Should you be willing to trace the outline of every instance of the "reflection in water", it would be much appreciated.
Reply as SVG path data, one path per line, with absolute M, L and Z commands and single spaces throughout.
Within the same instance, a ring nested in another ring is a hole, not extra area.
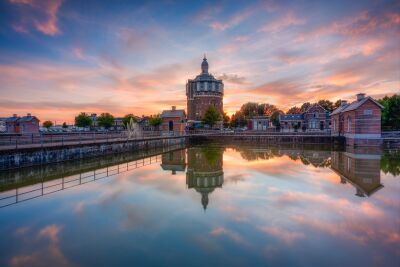
M 201 194 L 201 202 L 203 206 L 204 210 L 206 210 L 209 200 L 209 194 L 213 192 L 215 188 L 221 188 L 224 181 L 223 164 L 223 148 L 215 147 L 207 147 L 200 148 L 196 147 L 192 147 L 187 149 L 188 157 L 188 169 L 186 175 L 186 183 L 189 189 L 193 188 Z
M 172 172 L 173 176 L 174 175 L 178 172 L 184 172 L 186 168 L 186 157 L 185 150 L 180 150 L 172 151 L 162 154 L 162 162 L 161 166 L 163 170 L 167 170 Z
M 25 192 L 41 192 L 43 188 L 57 193 L 0 209 L 0 266 L 129 266 L 133 264 L 141 266 L 266 266 L 397 266 L 400 259 L 399 211 L 400 207 L 400 185 L 397 175 L 399 158 L 395 152 L 360 150 L 337 151 L 287 147 L 262 147 L 200 146 L 149 155 L 139 159 L 127 156 L 81 162 L 75 166 L 72 162 L 54 167 L 27 169 L 1 174 L 0 182 L 4 190 L 0 195 L 18 192 L 18 199 Z M 79 184 L 74 189 L 62 190 L 75 184 Z M 45 177 L 39 184 L 35 177 Z M 198 212 L 201 204 L 206 212 Z M 109 179 L 101 179 L 112 175 L 116 175 Z M 25 179 L 26 174 L 33 179 Z
M 381 179 L 380 174 L 380 164 L 381 156 L 378 152 L 358 151 L 352 149 L 346 152 L 332 152 L 332 160 L 331 169 L 337 173 L 340 177 L 342 185 L 348 182 L 356 188 L 356 195 L 360 197 L 369 196 L 384 186 L 380 182 Z

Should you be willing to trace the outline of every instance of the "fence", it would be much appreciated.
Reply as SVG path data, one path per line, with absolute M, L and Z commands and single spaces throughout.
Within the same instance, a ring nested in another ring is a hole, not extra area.
M 161 162 L 162 158 L 161 154 L 156 156 L 153 156 L 134 161 L 94 170 L 89 172 L 81 173 L 78 175 L 74 175 L 60 178 L 48 181 L 42 181 L 36 184 L 22 187 L 0 193 L 0 208 L 5 207 L 26 201 L 74 187 L 122 173 L 156 163 Z
M 146 131 L 134 135 L 133 137 L 129 138 L 126 132 L 86 132 L 72 133 L 50 134 L 44 133 L 38 134 L 16 135 L 0 135 L 0 147 L 10 147 L 17 148 L 22 145 L 34 145 L 55 144 L 59 144 L 63 145 L 65 144 L 74 143 L 79 144 L 87 142 L 103 142 L 123 140 L 130 140 L 151 138 L 165 136 L 180 136 L 184 133 L 174 132 L 170 132 L 164 133 L 160 131 Z

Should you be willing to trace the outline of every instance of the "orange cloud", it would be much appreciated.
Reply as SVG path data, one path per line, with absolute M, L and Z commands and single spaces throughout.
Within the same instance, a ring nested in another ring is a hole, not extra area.
M 358 82 L 360 79 L 360 77 L 351 72 L 341 72 L 343 73 L 339 73 L 332 76 L 327 79 L 327 82 L 338 86 L 343 86 L 354 83 Z

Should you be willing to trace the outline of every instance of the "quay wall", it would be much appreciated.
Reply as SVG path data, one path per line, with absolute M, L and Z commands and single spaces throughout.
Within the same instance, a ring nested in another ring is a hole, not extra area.
M 345 138 L 336 136 L 324 135 L 210 135 L 208 136 L 190 136 L 189 139 L 190 143 L 212 142 L 225 143 L 234 143 L 257 144 L 297 144 L 322 145 L 322 144 L 336 147 L 340 147 L 345 145 Z
M 48 147 L 21 148 L 13 150 L 4 150 L 0 151 L 0 171 L 18 168 L 45 164 L 61 162 L 72 160 L 78 160 L 93 157 L 97 157 L 119 153 L 129 152 L 181 145 L 186 145 L 188 138 L 184 136 L 179 137 L 162 137 L 154 139 L 130 140 L 87 144 L 63 145 Z

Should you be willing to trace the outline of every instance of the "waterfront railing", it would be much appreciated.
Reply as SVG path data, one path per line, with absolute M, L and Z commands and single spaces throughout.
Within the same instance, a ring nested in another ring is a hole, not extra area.
M 161 162 L 162 160 L 162 155 L 157 155 L 138 160 L 120 164 L 103 168 L 92 170 L 94 171 L 85 172 L 75 175 L 59 178 L 54 180 L 44 181 L 43 179 L 37 183 L 33 185 L 18 187 L 14 189 L 2 192 L 0 192 L 0 208 L 8 206 L 58 192 L 63 190 L 99 180 L 146 166 Z

